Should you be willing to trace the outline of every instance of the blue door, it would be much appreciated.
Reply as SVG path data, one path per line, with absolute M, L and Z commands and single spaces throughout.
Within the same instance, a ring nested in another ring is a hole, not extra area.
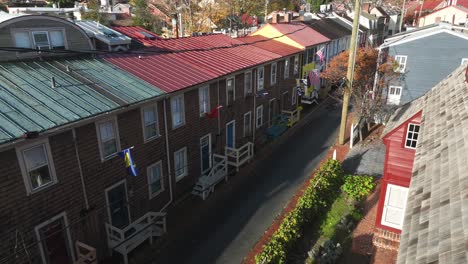
M 126 186 L 125 181 L 113 187 L 107 191 L 107 199 L 111 223 L 114 227 L 121 228 L 126 227 L 129 223 L 129 215 L 127 198 L 126 191 Z
M 234 120 L 230 122 L 226 125 L 226 146 L 230 148 L 235 148 L 235 120 Z
M 201 170 L 203 174 L 211 168 L 211 134 L 208 134 L 200 139 L 201 162 Z

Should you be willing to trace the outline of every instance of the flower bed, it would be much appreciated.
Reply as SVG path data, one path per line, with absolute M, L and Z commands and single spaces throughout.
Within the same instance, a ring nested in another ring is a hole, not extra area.
M 269 242 L 263 246 L 262 250 L 259 254 L 255 256 L 256 263 L 285 263 L 288 251 L 297 243 L 301 236 L 304 225 L 313 221 L 322 214 L 325 208 L 329 207 L 339 194 L 339 188 L 343 183 L 344 177 L 344 173 L 339 162 L 331 159 L 324 163 L 321 167 L 315 174 L 310 184 L 299 199 L 295 208 L 285 216 L 278 229 L 272 236 Z

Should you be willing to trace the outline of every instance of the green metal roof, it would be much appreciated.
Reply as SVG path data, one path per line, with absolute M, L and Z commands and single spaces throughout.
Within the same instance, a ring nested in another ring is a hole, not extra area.
M 0 144 L 20 137 L 26 132 L 39 132 L 112 110 L 122 106 L 158 96 L 164 93 L 159 89 L 140 79 L 104 61 L 90 58 L 82 59 L 63 59 L 51 61 L 37 61 L 0 63 Z M 52 76 L 55 80 L 55 88 L 52 84 Z

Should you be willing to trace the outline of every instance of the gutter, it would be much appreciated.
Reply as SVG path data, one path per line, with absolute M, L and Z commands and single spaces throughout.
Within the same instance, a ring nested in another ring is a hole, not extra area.
M 171 175 L 170 153 L 169 142 L 167 119 L 166 104 L 167 98 L 164 98 L 163 102 L 164 114 L 165 133 L 166 149 L 167 162 L 168 176 L 169 185 L 170 197 L 169 201 L 164 205 L 160 211 L 161 212 L 162 212 L 172 203 L 173 199 L 173 191 Z
M 81 165 L 81 161 L 79 155 L 77 140 L 75 128 L 72 128 L 73 144 L 74 144 L 75 152 L 77 160 L 78 167 L 79 171 L 80 178 L 83 191 L 83 195 L 85 203 L 85 206 L 86 210 L 89 210 L 89 204 L 87 196 L 87 193 L 84 180 L 84 177 Z

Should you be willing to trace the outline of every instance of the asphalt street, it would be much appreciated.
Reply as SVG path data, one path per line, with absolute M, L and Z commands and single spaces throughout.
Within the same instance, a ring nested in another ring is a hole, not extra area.
M 323 105 L 318 108 L 305 120 L 306 124 L 279 145 L 275 147 L 269 156 L 257 162 L 254 169 L 248 175 L 237 175 L 242 177 L 240 184 L 236 184 L 235 189 L 229 191 L 230 195 L 218 200 L 206 215 L 201 216 L 196 226 L 167 245 L 157 259 L 153 259 L 153 263 L 197 263 L 204 264 L 208 263 L 239 264 L 290 199 L 326 154 L 329 148 L 334 143 L 338 133 L 340 118 L 340 108 L 333 109 Z

